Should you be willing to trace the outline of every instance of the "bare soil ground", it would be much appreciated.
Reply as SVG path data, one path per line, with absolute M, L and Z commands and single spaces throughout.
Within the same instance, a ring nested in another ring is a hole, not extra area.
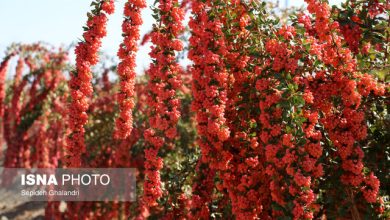
M 44 219 L 44 208 L 46 204 L 45 202 L 29 202 L 19 203 L 16 201 L 13 203 L 6 203 L 0 202 L 0 220 L 37 220 Z

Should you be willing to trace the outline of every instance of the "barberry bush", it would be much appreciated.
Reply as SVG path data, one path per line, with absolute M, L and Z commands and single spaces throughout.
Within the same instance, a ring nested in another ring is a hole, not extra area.
M 57 201 L 46 204 L 45 219 L 355 219 L 390 219 L 389 186 L 390 134 L 389 99 L 390 45 L 389 0 L 346 0 L 339 6 L 331 6 L 325 0 L 305 0 L 307 8 L 282 11 L 265 1 L 255 0 L 242 1 L 234 0 L 158 0 L 152 8 L 156 22 L 150 33 L 142 37 L 139 29 L 143 22 L 141 12 L 147 5 L 145 0 L 130 0 L 124 5 L 123 42 L 117 42 L 119 63 L 109 64 L 99 56 L 101 41 L 106 34 L 106 22 L 115 9 L 113 0 L 94 0 L 84 28 L 83 40 L 75 47 L 76 61 L 74 67 L 69 60 L 67 51 L 39 43 L 30 45 L 14 44 L 9 47 L 0 67 L 0 109 L 2 142 L 6 147 L 2 153 L 4 167 L 48 167 L 52 168 L 81 167 L 137 167 L 137 202 L 67 202 L 65 212 Z M 144 73 L 136 73 L 136 56 L 139 46 L 150 40 L 152 44 L 150 68 Z M 18 61 L 12 79 L 5 78 L 12 59 Z M 188 28 L 185 18 L 189 14 Z

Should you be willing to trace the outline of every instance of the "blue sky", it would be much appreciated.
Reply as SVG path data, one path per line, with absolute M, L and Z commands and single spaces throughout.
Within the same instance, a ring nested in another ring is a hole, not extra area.
M 31 43 L 39 41 L 43 41 L 55 46 L 66 46 L 76 42 L 82 35 L 82 27 L 85 23 L 87 18 L 86 14 L 90 9 L 90 0 L 0 0 L 0 58 L 4 57 L 4 49 L 13 42 Z M 122 39 L 121 34 L 121 27 L 123 6 L 126 0 L 116 0 L 116 11 L 114 15 L 110 16 L 108 26 L 108 35 L 103 41 L 102 51 L 110 55 L 115 56 L 118 46 Z M 150 60 L 148 55 L 150 44 L 141 48 L 137 57 L 138 71 L 141 71 L 148 66 Z M 151 29 L 153 22 L 151 15 L 152 11 L 148 8 L 143 11 L 144 24 L 141 29 L 142 34 L 146 33 Z M 304 4 L 304 0 L 289 0 L 290 5 L 300 6 Z M 155 0 L 147 0 L 148 5 L 152 5 Z M 342 0 L 331 0 L 330 3 L 337 3 Z M 286 0 L 280 0 L 282 6 Z
M 90 0 L 0 0 L 0 58 L 4 57 L 4 49 L 13 42 L 31 43 L 39 41 L 43 41 L 55 46 L 66 46 L 77 42 L 82 35 L 82 29 L 87 19 L 86 13 L 90 10 Z M 122 39 L 121 32 L 121 28 L 123 7 L 126 0 L 116 0 L 116 12 L 109 17 L 109 22 L 107 28 L 108 33 L 107 37 L 103 39 L 102 51 L 110 55 L 114 56 Z M 148 65 L 149 59 L 148 53 L 150 46 L 149 44 L 141 49 L 138 59 L 139 66 L 138 70 L 140 71 Z M 150 15 L 152 13 L 150 9 L 143 10 L 144 24 L 141 30 L 142 34 L 146 33 L 151 29 L 153 21 Z M 153 4 L 153 0 L 148 0 L 149 5 Z

